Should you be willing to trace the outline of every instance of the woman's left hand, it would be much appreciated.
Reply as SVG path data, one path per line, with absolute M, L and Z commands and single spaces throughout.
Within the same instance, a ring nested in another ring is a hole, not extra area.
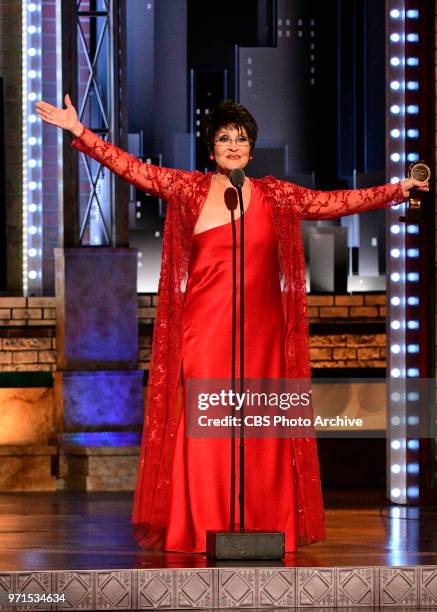
M 410 195 L 410 191 L 414 188 L 418 189 L 420 191 L 424 191 L 429 192 L 429 181 L 419 181 L 412 178 L 402 179 L 401 183 L 403 194 L 407 199 Z

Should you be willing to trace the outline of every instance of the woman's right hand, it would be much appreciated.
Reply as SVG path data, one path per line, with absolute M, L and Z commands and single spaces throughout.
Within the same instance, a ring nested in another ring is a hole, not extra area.
M 59 108 L 43 101 L 36 102 L 36 111 L 43 120 L 56 126 L 71 131 L 75 136 L 79 136 L 82 133 L 83 127 L 79 120 L 76 110 L 72 104 L 71 100 L 68 94 L 65 94 L 64 101 L 66 107 L 65 109 Z

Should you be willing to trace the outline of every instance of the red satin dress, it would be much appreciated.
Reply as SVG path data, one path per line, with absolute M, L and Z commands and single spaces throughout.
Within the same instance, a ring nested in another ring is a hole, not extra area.
M 232 258 L 232 224 L 228 223 L 194 235 L 184 307 L 183 348 L 183 378 L 231 378 Z M 203 439 L 186 437 L 185 413 L 183 409 L 178 427 L 173 466 L 170 510 L 164 545 L 166 551 L 205 552 L 205 530 L 226 530 L 230 527 L 231 469 L 231 443 L 229 439 Z M 285 331 L 278 267 L 278 243 L 267 208 L 258 189 L 252 183 L 250 202 L 245 214 L 245 376 L 249 378 L 285 378 L 284 335 Z M 296 551 L 297 541 L 296 482 L 294 472 L 291 439 L 255 439 L 245 440 L 245 528 L 286 531 L 286 552 Z M 236 221 L 237 238 L 237 338 L 239 338 L 239 217 Z M 236 497 L 238 501 L 239 475 L 237 442 Z M 237 376 L 239 369 L 239 344 L 237 339 L 236 363 Z M 237 501 L 235 523 L 238 528 L 239 510 Z

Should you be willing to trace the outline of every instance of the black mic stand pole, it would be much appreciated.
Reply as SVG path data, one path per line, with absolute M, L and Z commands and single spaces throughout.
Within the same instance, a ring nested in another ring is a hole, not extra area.
M 234 212 L 232 211 L 232 291 L 232 329 L 231 333 L 232 337 L 231 356 L 231 388 L 234 393 L 236 386 L 236 318 L 237 296 L 237 288 L 236 284 L 237 278 L 237 272 L 236 265 L 237 261 L 236 244 L 236 230 Z M 235 439 L 235 423 L 236 411 L 234 403 L 232 409 L 231 447 L 231 466 L 230 489 L 230 530 L 235 531 L 235 461 L 236 456 Z
M 234 496 L 235 486 L 235 425 L 232 426 L 231 454 L 232 458 L 231 475 L 231 503 L 230 507 L 231 517 L 231 532 L 207 530 L 206 535 L 206 541 L 207 557 L 215 559 L 283 559 L 285 549 L 285 533 L 275 531 L 255 531 L 245 532 L 244 499 L 245 480 L 244 465 L 244 444 L 245 432 L 244 423 L 245 413 L 243 404 L 240 410 L 240 443 L 239 448 L 240 470 L 239 496 L 240 526 L 239 531 L 233 531 L 235 524 L 234 518 L 235 514 Z M 240 171 L 237 181 L 231 175 L 231 181 L 238 194 L 240 210 L 240 393 L 244 392 L 244 243 L 244 209 L 242 191 L 242 185 L 244 181 L 244 173 Z M 232 305 L 232 389 L 235 389 L 236 319 L 236 240 L 235 221 L 232 217 L 233 252 Z
M 237 187 L 240 210 L 240 395 L 244 390 L 244 243 L 244 209 L 242 191 L 241 185 Z M 244 427 L 244 421 L 245 413 L 243 404 L 240 411 L 240 433 L 239 456 L 240 466 L 239 499 L 240 521 L 240 532 L 244 531 L 245 522 L 244 505 L 244 492 L 245 488 L 244 473 L 244 438 L 245 434 Z

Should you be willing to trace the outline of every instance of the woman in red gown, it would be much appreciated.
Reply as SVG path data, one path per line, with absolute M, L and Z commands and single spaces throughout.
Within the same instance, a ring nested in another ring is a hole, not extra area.
M 76 135 L 71 144 L 139 188 L 167 200 L 157 315 L 154 329 L 145 421 L 133 515 L 135 535 L 142 547 L 160 547 L 171 551 L 204 552 L 206 529 L 227 530 L 233 523 L 238 528 L 238 515 L 230 517 L 231 488 L 231 449 L 230 440 L 187 438 L 182 378 L 230 378 L 232 249 L 231 212 L 225 207 L 225 191 L 232 188 L 228 176 L 234 168 L 244 168 L 251 158 L 257 134 L 257 125 L 247 109 L 232 102 L 223 102 L 210 114 L 206 131 L 208 147 L 217 167 L 216 173 L 205 174 L 162 168 L 144 163 L 95 135 L 81 124 L 68 96 L 65 110 L 40 101 L 36 109 L 43 119 Z M 428 185 L 411 179 L 370 189 L 320 192 L 268 177 L 261 179 L 245 179 L 243 194 L 245 205 L 245 376 L 249 378 L 306 378 L 310 374 L 304 265 L 300 226 L 300 219 L 325 219 L 403 202 L 413 185 L 426 190 Z M 285 531 L 287 552 L 295 551 L 299 538 L 310 543 L 324 537 L 323 511 L 315 439 L 246 439 L 245 452 L 245 528 Z M 237 300 L 237 339 L 239 334 Z

